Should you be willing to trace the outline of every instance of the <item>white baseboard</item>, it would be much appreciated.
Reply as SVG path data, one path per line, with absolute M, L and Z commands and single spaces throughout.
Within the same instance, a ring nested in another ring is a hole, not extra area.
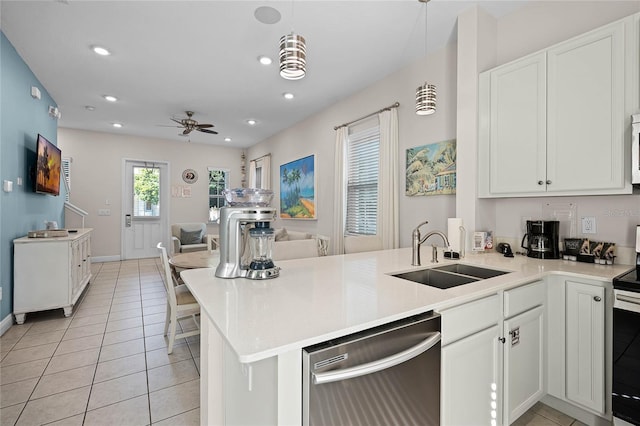
M 10 329 L 13 324 L 13 314 L 8 314 L 0 323 L 0 336 L 2 336 L 6 331 Z
M 92 256 L 91 261 L 96 263 L 107 262 L 114 262 L 122 260 L 120 255 L 114 255 L 112 256 L 105 256 L 93 257 Z

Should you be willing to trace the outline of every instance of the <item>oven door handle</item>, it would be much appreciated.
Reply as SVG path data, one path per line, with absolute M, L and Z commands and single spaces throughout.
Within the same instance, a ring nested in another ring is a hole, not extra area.
M 638 305 L 640 305 L 640 298 L 619 294 L 615 295 L 616 299 L 621 301 Z
M 430 336 L 416 345 L 393 355 L 377 360 L 371 362 L 348 368 L 321 373 L 313 373 L 313 383 L 317 385 L 350 379 L 374 373 L 400 364 L 418 356 L 435 346 L 441 339 L 441 332 L 433 332 L 428 334 Z

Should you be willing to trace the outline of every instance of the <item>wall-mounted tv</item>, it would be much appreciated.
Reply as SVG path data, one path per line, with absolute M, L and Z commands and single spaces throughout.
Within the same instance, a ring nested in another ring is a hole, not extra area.
M 61 172 L 61 150 L 46 139 L 43 135 L 38 134 L 37 143 L 37 154 L 35 186 L 35 192 L 59 196 Z

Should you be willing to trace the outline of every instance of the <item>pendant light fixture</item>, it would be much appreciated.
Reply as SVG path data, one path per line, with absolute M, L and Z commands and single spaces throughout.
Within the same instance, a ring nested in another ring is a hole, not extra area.
M 296 33 L 292 30 L 290 34 L 285 35 L 280 38 L 279 53 L 280 74 L 284 79 L 291 80 L 298 80 L 303 78 L 306 73 L 306 42 L 304 37 Z M 293 0 L 292 2 L 292 22 L 293 20 Z
M 416 115 L 428 115 L 433 114 L 436 110 L 436 86 L 427 82 L 416 89 Z M 427 54 L 427 3 L 431 0 L 417 0 L 420 2 L 425 3 L 424 7 L 425 11 L 425 61 Z

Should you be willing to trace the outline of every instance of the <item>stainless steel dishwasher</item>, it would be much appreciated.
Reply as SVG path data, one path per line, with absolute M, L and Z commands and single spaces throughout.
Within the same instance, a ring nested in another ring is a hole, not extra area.
M 373 425 L 440 425 L 440 316 L 430 312 L 303 349 L 303 424 L 316 426 Z

